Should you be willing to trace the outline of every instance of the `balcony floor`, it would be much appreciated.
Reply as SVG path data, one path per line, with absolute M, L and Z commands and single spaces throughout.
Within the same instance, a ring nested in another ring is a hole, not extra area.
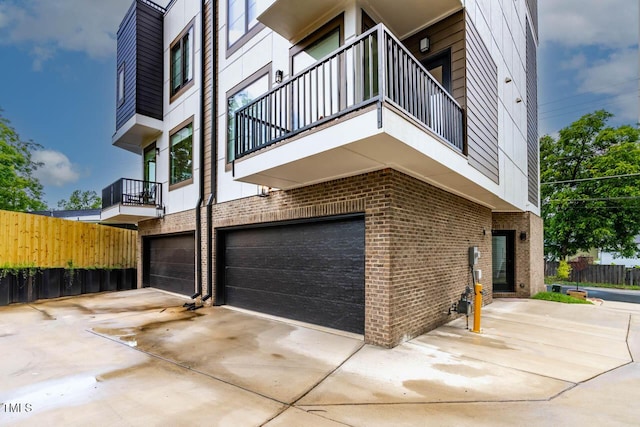
M 466 157 L 435 135 L 391 106 L 382 106 L 382 127 L 378 128 L 378 109 L 374 105 L 365 110 L 343 117 L 259 151 L 236 162 L 234 174 L 234 180 L 283 189 L 290 189 L 387 168 L 395 169 L 445 190 L 494 209 L 509 210 L 518 209 L 499 198 L 499 186 L 468 164 Z
M 156 218 L 158 217 L 158 213 L 156 207 L 151 205 L 136 206 L 132 206 L 120 204 L 117 204 L 102 210 L 101 215 L 101 222 L 104 223 L 129 224 L 136 224 L 141 221 Z

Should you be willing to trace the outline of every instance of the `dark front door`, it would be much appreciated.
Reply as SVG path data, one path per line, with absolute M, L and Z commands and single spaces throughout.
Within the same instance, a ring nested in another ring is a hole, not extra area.
M 515 253 L 514 249 L 515 237 L 515 231 L 511 230 L 499 230 L 493 232 L 492 243 L 492 270 L 493 292 L 515 292 L 514 269 L 514 261 Z
M 430 56 L 423 60 L 422 63 L 427 70 L 443 87 L 447 92 L 451 93 L 451 52 L 449 48 L 443 51 Z
M 144 246 L 143 277 L 144 285 L 185 295 L 193 295 L 195 288 L 195 238 L 193 233 L 170 236 L 147 238 L 144 242 Z
M 233 230 L 220 232 L 217 237 L 221 262 L 219 270 L 223 276 L 218 278 L 224 283 L 223 295 L 217 295 L 217 300 L 226 304 L 288 318 L 363 334 L 364 327 L 364 220 L 360 217 L 327 221 L 320 221 Z

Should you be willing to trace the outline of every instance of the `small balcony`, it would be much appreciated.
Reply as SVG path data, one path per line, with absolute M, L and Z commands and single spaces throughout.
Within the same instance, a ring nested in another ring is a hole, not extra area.
M 143 220 L 159 217 L 162 212 L 162 184 L 157 182 L 138 180 L 125 178 L 121 178 L 102 190 L 102 202 L 101 221 L 110 223 L 135 224 Z

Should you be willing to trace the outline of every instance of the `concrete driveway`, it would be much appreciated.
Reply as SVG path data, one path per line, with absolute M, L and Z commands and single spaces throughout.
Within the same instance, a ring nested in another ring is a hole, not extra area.
M 0 308 L 0 425 L 89 425 L 326 426 L 477 425 L 638 425 L 640 406 L 635 403 L 640 384 L 640 365 L 635 362 L 640 354 L 640 305 L 606 302 L 600 306 L 570 305 L 530 300 L 498 300 L 483 310 L 483 334 L 467 332 L 462 318 L 390 350 L 364 345 L 360 336 L 296 324 L 223 307 L 205 308 L 190 313 L 181 307 L 185 299 L 149 289 L 57 299 Z

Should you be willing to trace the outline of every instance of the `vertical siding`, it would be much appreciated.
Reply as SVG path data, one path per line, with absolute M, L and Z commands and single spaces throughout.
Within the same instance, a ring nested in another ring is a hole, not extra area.
M 213 40 L 212 33 L 212 21 L 216 12 L 213 5 L 214 1 L 210 0 L 205 6 L 205 28 L 203 29 L 205 37 L 205 44 L 203 48 L 205 52 L 204 74 L 202 90 L 204 95 L 205 105 L 204 117 L 202 119 L 202 123 L 204 127 L 204 162 L 205 166 L 204 171 L 204 191 L 205 197 L 212 192 L 211 183 L 212 168 L 214 165 L 214 160 L 212 156 L 213 141 L 211 137 L 212 124 L 211 115 L 214 101 L 211 90 L 213 77 L 213 62 L 216 58 L 212 56 L 212 44 Z
M 135 89 L 136 85 L 136 51 L 137 47 L 136 42 L 136 14 L 137 10 L 135 1 L 123 20 L 118 31 L 117 38 L 116 72 L 123 63 L 125 64 L 125 73 L 124 102 L 119 107 L 116 103 L 116 129 L 118 129 L 135 114 L 136 102 L 136 93 Z
M 144 3 L 138 1 L 137 6 L 136 26 L 137 50 L 136 56 L 137 60 L 136 103 L 136 112 L 162 121 L 163 114 L 163 13 Z
M 489 50 L 480 37 L 478 32 L 467 14 L 466 19 L 466 89 L 467 151 L 469 164 L 498 184 L 499 178 L 498 149 L 498 103 L 497 66 L 491 57 Z
M 0 211 L 0 267 L 32 266 L 42 268 L 59 268 L 67 266 L 70 261 L 77 268 L 104 267 L 132 268 L 136 267 L 136 251 L 137 231 L 79 222 L 18 212 Z
M 537 0 L 526 0 L 526 2 L 529 13 L 531 20 L 530 24 L 532 23 L 533 34 L 534 34 L 537 40 L 538 36 L 538 13 Z
M 116 108 L 116 129 L 118 129 L 136 113 L 162 120 L 163 116 L 163 13 L 140 1 L 136 0 L 121 23 L 117 36 L 116 71 L 124 62 L 125 70 L 124 103 Z
M 539 201 L 539 152 L 538 129 L 538 111 L 537 88 L 537 52 L 532 29 L 527 19 L 526 32 L 526 77 L 527 109 L 527 156 L 528 178 L 528 200 L 538 207 Z
M 403 43 L 417 59 L 421 62 L 433 55 L 450 48 L 451 50 L 451 94 L 462 107 L 466 104 L 465 95 L 465 36 L 464 13 L 461 11 L 403 40 Z M 430 50 L 424 53 L 419 50 L 419 40 L 427 36 L 430 40 Z

